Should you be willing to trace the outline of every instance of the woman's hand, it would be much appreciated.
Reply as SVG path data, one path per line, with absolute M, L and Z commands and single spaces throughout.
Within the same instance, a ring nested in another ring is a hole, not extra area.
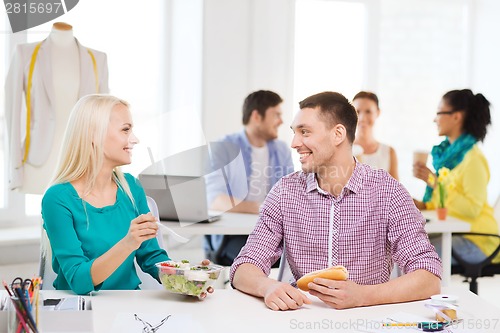
M 214 288 L 212 287 L 208 287 L 206 292 L 201 293 L 199 297 L 200 299 L 204 299 L 208 294 L 208 293 L 212 293 L 214 292 Z M 210 265 L 211 263 L 209 259 L 204 259 L 201 263 L 201 265 L 206 266 Z
M 133 251 L 138 249 L 143 242 L 150 239 L 155 238 L 158 228 L 155 217 L 150 213 L 146 214 L 143 214 L 132 220 L 130 226 L 128 234 L 125 236 L 124 241 L 126 245 L 130 247 Z
M 429 186 L 433 188 L 435 187 L 435 181 L 431 182 L 428 181 L 431 176 L 434 180 L 436 178 L 435 174 L 428 168 L 423 164 L 418 162 L 413 165 L 413 176 L 424 181 Z
M 207 288 L 207 292 L 202 292 L 199 297 L 201 299 L 203 299 L 207 297 L 208 293 L 212 293 L 214 292 L 214 288 L 210 286 L 210 287 Z

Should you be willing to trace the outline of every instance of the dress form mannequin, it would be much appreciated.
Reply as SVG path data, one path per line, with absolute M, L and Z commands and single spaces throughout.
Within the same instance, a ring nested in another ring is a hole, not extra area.
M 45 163 L 39 166 L 34 166 L 28 163 L 25 165 L 24 182 L 19 191 L 26 193 L 39 194 L 43 194 L 49 182 L 52 178 L 55 166 L 56 165 L 64 133 L 71 109 L 78 99 L 78 94 L 80 86 L 80 61 L 78 47 L 74 37 L 72 27 L 65 23 L 54 23 L 52 30 L 48 37 L 51 44 L 51 54 L 50 61 L 52 77 L 52 82 L 54 94 L 53 107 L 55 114 L 55 124 L 54 139 L 49 156 Z
M 9 189 L 34 194 L 42 194 L 51 180 L 58 157 L 62 139 L 70 112 L 77 100 L 85 95 L 98 93 L 105 94 L 109 93 L 107 55 L 103 52 L 83 46 L 73 35 L 72 27 L 65 23 L 55 23 L 51 32 L 45 40 L 33 43 L 17 44 L 11 60 L 5 86 L 5 115 L 9 148 L 7 161 L 8 169 Z

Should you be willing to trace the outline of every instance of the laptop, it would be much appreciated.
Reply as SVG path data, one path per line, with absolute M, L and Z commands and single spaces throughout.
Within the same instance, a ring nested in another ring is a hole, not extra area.
M 156 202 L 158 207 L 160 219 L 166 221 L 191 222 L 189 223 L 203 222 L 207 223 L 216 221 L 220 219 L 220 214 L 209 213 L 207 202 L 205 178 L 202 176 L 183 176 L 159 174 L 140 174 L 139 179 L 145 191 L 146 195 L 152 197 Z

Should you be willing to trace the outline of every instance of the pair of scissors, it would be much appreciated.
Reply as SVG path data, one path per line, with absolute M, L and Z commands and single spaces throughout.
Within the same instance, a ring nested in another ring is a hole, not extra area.
M 11 284 L 11 289 L 20 288 L 24 291 L 32 291 L 33 287 L 33 281 L 30 279 L 24 279 L 24 280 L 20 277 L 15 277 Z
M 31 311 L 31 296 L 33 292 L 33 281 L 30 279 L 24 279 L 24 280 L 20 277 L 15 277 L 11 284 L 11 288 L 15 294 L 18 294 L 18 298 L 19 296 L 22 300 L 23 296 L 26 308 L 30 311 Z M 22 297 L 20 294 L 18 293 L 22 293 Z

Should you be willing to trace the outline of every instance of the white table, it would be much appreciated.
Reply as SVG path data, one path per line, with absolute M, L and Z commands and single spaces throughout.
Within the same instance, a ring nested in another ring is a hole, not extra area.
M 443 268 L 442 279 L 442 286 L 450 286 L 451 274 L 452 238 L 452 232 L 466 232 L 470 231 L 470 224 L 461 220 L 448 216 L 445 221 L 439 221 L 435 210 L 422 211 L 423 216 L 431 220 L 425 225 L 425 229 L 429 234 L 436 233 L 442 233 L 441 245 L 442 250 L 441 256 Z
M 187 224 L 176 222 L 161 221 L 166 225 L 181 235 L 188 237 L 192 235 L 218 234 L 231 235 L 247 235 L 252 232 L 258 219 L 258 215 L 252 214 L 230 213 L 224 213 L 219 221 L 211 223 L 203 223 Z M 446 221 L 438 221 L 435 210 L 422 211 L 422 214 L 431 221 L 425 225 L 425 229 L 429 234 L 436 233 L 442 234 L 442 259 L 443 265 L 442 286 L 449 286 L 451 278 L 451 251 L 452 247 L 451 236 L 453 232 L 466 232 L 470 231 L 470 224 L 455 218 L 448 216 Z
M 133 320 L 133 313 L 156 314 L 160 319 L 171 313 L 172 318 L 185 317 L 203 326 L 204 330 L 196 331 L 211 333 L 238 332 L 295 332 L 299 331 L 310 332 L 417 332 L 410 328 L 385 328 L 381 330 L 363 329 L 368 324 L 387 322 L 389 318 L 400 312 L 416 315 L 428 320 L 434 320 L 434 315 L 431 309 L 425 307 L 423 301 L 357 308 L 344 310 L 336 310 L 327 306 L 315 297 L 308 295 L 314 302 L 294 311 L 275 312 L 266 308 L 262 300 L 242 293 L 236 290 L 220 289 L 203 301 L 199 301 L 195 298 L 179 295 L 170 294 L 164 291 L 101 291 L 85 299 L 91 301 L 93 311 L 94 333 L 117 332 L 114 328 L 120 325 L 117 320 L 125 318 L 131 325 L 121 329 L 119 333 L 139 333 L 141 329 L 140 323 Z M 443 288 L 442 293 L 459 295 L 459 304 L 458 317 L 465 320 L 452 333 L 471 332 L 483 333 L 500 331 L 500 310 L 468 291 L 457 289 Z M 45 298 L 67 296 L 65 291 L 44 291 Z M 187 328 L 194 324 L 186 322 L 186 330 L 177 332 L 184 333 L 191 333 Z M 169 332 L 167 323 L 157 333 Z M 312 329 L 307 327 L 317 327 Z

